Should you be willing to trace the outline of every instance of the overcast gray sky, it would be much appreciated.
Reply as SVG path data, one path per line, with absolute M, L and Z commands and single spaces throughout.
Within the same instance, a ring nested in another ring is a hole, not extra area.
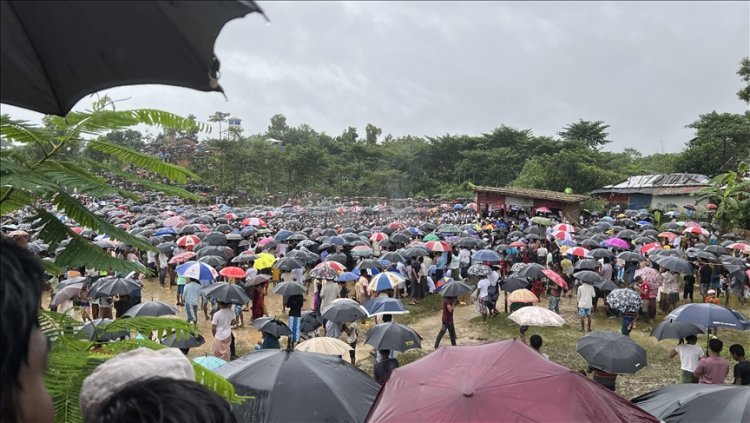
M 741 57 L 750 55 L 750 3 L 746 2 L 556 2 L 534 3 L 512 2 L 258 2 L 272 21 L 269 26 L 256 14 L 226 24 L 214 48 L 222 64 L 221 80 L 229 101 L 220 94 L 163 86 L 122 87 L 106 91 L 114 98 L 130 98 L 123 108 L 158 108 L 184 115 L 192 113 L 204 120 L 217 109 L 242 118 L 246 134 L 264 131 L 272 114 L 283 113 L 291 126 L 304 123 L 334 136 L 354 125 L 363 137 L 365 124 L 371 123 L 394 135 L 481 134 L 501 125 L 532 129 L 539 135 L 555 135 L 563 126 L 578 119 L 602 120 L 610 125 L 611 151 L 633 146 L 645 153 L 679 151 L 693 133 L 683 127 L 707 111 L 742 112 L 748 108 L 735 95 L 742 85 L 736 73 Z M 38 120 L 38 114 L 3 105 L 2 111 L 19 118 Z M 86 108 L 92 101 L 85 97 L 77 108 Z

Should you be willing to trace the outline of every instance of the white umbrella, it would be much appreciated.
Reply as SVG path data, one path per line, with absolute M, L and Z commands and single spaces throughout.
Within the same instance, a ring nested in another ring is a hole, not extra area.
M 319 353 L 340 356 L 348 356 L 349 353 L 353 348 L 341 340 L 329 337 L 315 337 L 302 342 L 295 346 L 296 350 Z
M 520 308 L 508 316 L 507 318 L 521 326 L 539 326 L 560 327 L 565 324 L 564 318 L 554 312 L 544 308 L 535 306 L 529 306 Z

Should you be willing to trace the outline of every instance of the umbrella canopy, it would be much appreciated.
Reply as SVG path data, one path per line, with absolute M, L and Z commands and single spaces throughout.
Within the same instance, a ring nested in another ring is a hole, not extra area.
M 603 242 L 606 246 L 625 250 L 629 249 L 631 247 L 630 243 L 624 240 L 625 239 L 618 238 L 614 237 L 616 238 L 611 238 L 606 240 Z
M 52 306 L 58 306 L 64 302 L 69 300 L 73 298 L 79 294 L 83 287 L 84 282 L 79 282 L 77 283 L 69 284 L 60 289 L 53 297 L 51 303 Z
M 151 316 L 155 317 L 169 315 L 177 315 L 177 309 L 172 305 L 156 301 L 147 301 L 138 304 L 125 311 L 124 316 L 132 317 L 147 316 Z
M 348 356 L 350 351 L 354 348 L 341 340 L 329 337 L 315 337 L 302 342 L 295 346 L 295 350 L 315 353 L 326 354 L 337 356 Z
M 463 295 L 467 294 L 473 291 L 473 288 L 469 285 L 463 282 L 452 280 L 454 279 L 448 279 L 446 283 L 442 286 L 440 290 L 440 294 L 445 297 L 459 297 Z
M 517 289 L 512 292 L 508 295 L 507 300 L 510 303 L 518 302 L 523 303 L 540 302 L 539 298 L 533 293 L 527 289 Z
M 397 287 L 405 279 L 398 273 L 389 271 L 385 271 L 373 276 L 367 288 L 372 291 L 385 291 Z
M 201 239 L 197 236 L 193 235 L 186 235 L 177 239 L 176 244 L 180 247 L 185 248 L 190 247 L 194 247 L 201 243 Z
M 366 302 L 362 305 L 371 316 L 382 314 L 404 314 L 409 312 L 399 299 L 386 297 L 377 297 Z
M 198 357 L 194 358 L 193 361 L 194 362 L 209 370 L 213 371 L 226 364 L 228 362 L 220 358 L 213 356 L 205 355 Z
M 271 279 L 271 275 L 267 275 L 262 274 L 253 276 L 246 280 L 245 286 L 247 287 L 259 285 L 269 281 Z
M 584 270 L 573 273 L 574 278 L 590 284 L 594 284 L 601 281 L 602 277 L 596 272 L 588 270 Z
M 84 339 L 92 341 L 104 342 L 113 341 L 117 339 L 129 336 L 129 332 L 125 330 L 112 333 L 110 332 L 106 332 L 106 327 L 114 321 L 110 319 L 96 319 L 86 323 L 79 331 L 78 334 L 79 339 Z
M 301 332 L 310 332 L 322 326 L 324 322 L 320 315 L 313 311 L 303 311 L 302 315 L 300 327 Z
M 543 269 L 542 272 L 547 278 L 562 288 L 567 290 L 568 288 L 567 282 L 565 281 L 563 277 L 554 271 L 550 269 Z
M 175 333 L 173 333 L 161 339 L 161 344 L 171 347 L 175 348 L 186 349 L 197 347 L 204 344 L 206 339 L 201 335 L 191 335 L 179 336 Z
M 529 285 L 529 281 L 525 278 L 520 276 L 514 275 L 516 276 L 511 276 L 505 279 L 502 286 L 503 290 L 509 293 L 511 293 L 517 290 L 527 288 Z
M 301 351 L 275 350 L 262 350 L 245 356 L 216 369 L 216 373 L 224 377 L 233 384 L 239 395 L 253 395 L 255 399 L 233 407 L 233 412 L 239 421 L 297 422 L 363 422 L 380 388 L 372 378 L 357 368 L 335 356 Z
M 508 319 L 521 326 L 561 327 L 566 323 L 563 317 L 552 311 L 541 307 L 532 306 L 530 307 L 523 307 L 515 311 L 508 316 Z
M 407 326 L 392 322 L 387 322 L 376 325 L 369 329 L 366 334 L 365 344 L 371 345 L 377 350 L 394 350 L 403 352 L 410 349 L 421 348 L 421 338 L 417 332 Z
M 275 318 L 267 317 L 262 317 L 257 319 L 253 320 L 252 325 L 261 332 L 265 332 L 270 334 L 276 337 L 285 336 L 291 335 L 291 329 L 282 321 Z
M 634 373 L 647 366 L 646 351 L 641 347 L 630 337 L 611 331 L 593 331 L 579 339 L 576 350 L 587 362 L 592 367 L 610 373 L 618 374 L 625 373 Z
M 639 294 L 633 290 L 625 288 L 612 290 L 606 299 L 611 308 L 628 313 L 637 312 L 642 307 L 642 301 Z
M 288 257 L 284 257 L 276 261 L 273 266 L 278 269 L 285 271 L 291 271 L 300 268 L 304 268 L 305 266 L 304 262 L 297 259 Z
M 193 251 L 189 251 L 187 252 L 181 253 L 170 258 L 168 262 L 170 264 L 181 264 L 187 261 L 188 261 L 196 256 L 196 253 L 192 252 Z
M 367 310 L 354 300 L 347 298 L 340 298 L 334 300 L 323 310 L 321 315 L 324 319 L 333 321 L 338 323 L 347 322 L 352 322 L 369 316 Z
M 659 422 L 655 418 L 614 393 L 570 369 L 552 362 L 517 339 L 485 344 L 442 348 L 406 366 L 395 369 L 378 396 L 367 419 L 370 423 L 391 422 L 439 422 L 444 421 L 501 422 L 521 421 L 538 422 L 552 421 L 581 422 L 611 422 L 618 421 Z M 544 407 L 534 404 L 532 398 L 544 398 Z M 565 387 L 566 395 L 561 395 L 560 387 Z M 571 396 L 579 401 L 570 401 Z
M 142 288 L 138 281 L 128 278 L 105 277 L 96 281 L 92 286 L 90 292 L 90 296 L 94 298 L 100 298 L 109 296 L 128 295 L 135 290 Z
M 690 422 L 745 422 L 750 421 L 750 390 L 747 386 L 727 385 L 695 384 L 678 384 L 664 387 L 631 399 L 634 404 L 667 423 Z
M 215 280 L 218 276 L 217 271 L 211 266 L 205 263 L 194 261 L 190 261 L 176 267 L 175 272 L 181 276 L 198 280 Z
M 750 322 L 745 316 L 740 313 L 719 305 L 703 303 L 694 303 L 681 306 L 671 312 L 665 319 L 671 319 L 677 321 L 688 322 L 693 323 L 704 328 L 717 327 L 739 330 L 744 330 L 750 328 Z
M 219 271 L 219 275 L 229 278 L 241 279 L 245 277 L 246 272 L 243 268 L 234 266 L 231 266 L 223 268 Z
M 693 323 L 685 321 L 679 321 L 672 319 L 665 319 L 656 326 L 652 331 L 650 335 L 655 337 L 659 340 L 668 339 L 682 339 L 688 336 L 700 334 L 704 333 L 702 327 Z
M 492 271 L 492 269 L 488 266 L 483 264 L 475 263 L 470 266 L 467 272 L 469 275 L 480 276 L 485 276 L 489 275 Z
M 659 266 L 679 273 L 686 274 L 693 274 L 693 267 L 688 261 L 678 257 L 672 256 L 668 256 L 658 260 Z
M 275 294 L 279 295 L 288 296 L 304 294 L 306 292 L 306 288 L 302 285 L 294 281 L 288 281 L 277 284 L 273 291 Z
M 525 265 L 522 269 L 518 271 L 518 276 L 529 278 L 541 278 L 546 276 L 544 272 L 545 268 L 538 264 L 534 263 L 530 263 Z
M 272 267 L 276 259 L 272 254 L 267 253 L 263 252 L 263 253 L 258 254 L 253 267 L 259 270 L 266 269 Z
M 219 282 L 213 284 L 202 290 L 203 294 L 209 298 L 213 298 L 220 302 L 236 304 L 242 305 L 248 303 L 250 299 L 245 292 L 243 288 L 238 285 L 223 282 Z

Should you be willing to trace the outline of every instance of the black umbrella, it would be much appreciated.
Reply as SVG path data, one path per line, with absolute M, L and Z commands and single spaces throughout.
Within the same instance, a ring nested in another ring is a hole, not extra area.
M 242 305 L 248 303 L 250 299 L 245 292 L 239 285 L 222 282 L 217 282 L 203 289 L 203 294 L 220 302 L 236 304 Z
M 235 255 L 234 252 L 230 247 L 222 246 L 204 246 L 197 253 L 199 258 L 212 255 L 218 256 L 226 260 L 232 259 Z
M 200 256 L 199 254 L 200 258 L 196 261 L 207 264 L 214 268 L 218 270 L 226 265 L 226 260 L 220 256 L 212 255 L 208 255 Z
M 600 281 L 592 283 L 594 284 L 592 285 L 602 291 L 611 291 L 621 288 L 610 279 L 605 279 L 601 278 Z
M 602 277 L 597 273 L 593 271 L 587 270 L 583 270 L 574 273 L 574 278 L 591 284 L 594 284 L 602 281 Z
M 213 52 L 214 41 L 226 22 L 253 12 L 263 13 L 253 1 L 198 2 L 124 1 L 99 2 L 79 1 L 55 2 L 34 2 L 3 0 L 0 7 L 2 50 L 0 65 L 1 102 L 48 114 L 65 116 L 80 99 L 91 93 L 112 87 L 137 84 L 162 84 L 186 87 L 204 91 L 223 91 L 217 82 L 219 63 Z
M 302 285 L 296 282 L 291 281 L 279 283 L 274 289 L 273 292 L 278 295 L 289 296 L 303 294 L 306 292 L 306 288 Z
M 366 334 L 365 343 L 371 345 L 377 350 L 394 350 L 403 352 L 410 349 L 421 348 L 421 337 L 417 332 L 407 326 L 391 322 L 377 324 L 369 329 Z
M 671 256 L 667 256 L 658 260 L 657 262 L 659 266 L 679 273 L 686 274 L 693 274 L 693 266 L 686 260 L 682 259 L 678 257 Z
M 273 266 L 278 269 L 285 271 L 291 271 L 300 268 L 305 268 L 305 263 L 297 259 L 288 257 L 284 257 L 276 261 Z
M 74 284 L 83 282 L 85 286 L 89 279 L 86 277 L 82 276 L 78 276 L 61 281 L 57 287 L 57 291 L 67 286 Z
M 325 261 L 335 261 L 341 264 L 342 264 L 346 265 L 347 259 L 347 258 L 346 254 L 342 253 L 333 253 L 326 256 Z
M 218 232 L 211 232 L 204 237 L 202 241 L 205 244 L 213 246 L 223 246 L 227 245 L 227 238 L 225 234 Z
M 133 317 L 142 316 L 151 316 L 155 317 L 167 315 L 177 315 L 177 309 L 173 306 L 162 302 L 154 301 L 148 301 L 137 304 L 126 311 L 123 316 Z
M 255 276 L 254 276 L 247 280 L 245 284 L 246 287 L 249 287 L 259 285 L 269 281 L 271 279 L 271 275 L 260 274 Z
M 652 331 L 650 335 L 655 337 L 659 340 L 666 339 L 681 339 L 691 335 L 702 334 L 704 332 L 702 327 L 692 322 L 675 320 L 670 318 L 667 318 L 658 324 Z
M 446 283 L 440 290 L 440 294 L 445 297 L 459 297 L 463 295 L 467 294 L 473 291 L 473 288 L 469 285 L 462 282 L 451 279 L 446 279 Z
M 614 257 L 614 253 L 611 251 L 605 248 L 595 248 L 590 251 L 591 255 L 595 258 L 598 259 L 602 258 L 607 257 L 611 258 Z
M 512 275 L 504 280 L 502 287 L 503 290 L 509 293 L 519 289 L 523 289 L 528 287 L 529 283 L 527 279 L 517 275 Z
M 257 421 L 274 422 L 364 422 L 380 388 L 374 380 L 356 367 L 336 356 L 292 350 L 261 350 L 225 364 L 214 371 L 233 384 L 238 394 L 256 397 L 232 408 L 239 422 Z
M 252 323 L 253 326 L 260 331 L 268 333 L 276 337 L 285 336 L 291 335 L 291 329 L 282 321 L 275 318 L 267 317 L 260 317 L 262 318 L 255 319 Z
M 204 344 L 206 339 L 201 335 L 189 335 L 177 336 L 177 334 L 173 332 L 173 333 L 161 339 L 161 344 L 171 347 L 175 348 L 186 349 L 197 347 Z
M 581 259 L 576 262 L 574 266 L 574 270 L 595 270 L 600 267 L 600 263 L 595 259 Z
M 634 404 L 663 421 L 667 423 L 690 422 L 745 422 L 750 421 L 750 390 L 747 386 L 733 385 L 687 384 L 676 384 L 667 386 L 631 399 Z
M 313 311 L 306 311 L 302 313 L 300 328 L 300 332 L 310 332 L 322 326 L 324 322 L 323 318 L 317 313 Z
M 98 280 L 93 284 L 90 290 L 90 296 L 96 299 L 109 296 L 128 295 L 135 290 L 140 288 L 141 286 L 138 281 L 128 278 L 106 277 Z
M 535 279 L 545 277 L 543 270 L 546 268 L 536 263 L 530 263 L 525 266 L 517 272 L 518 276 Z
M 368 314 L 367 310 L 354 300 L 347 298 L 340 298 L 334 300 L 323 310 L 321 315 L 324 319 L 336 322 L 353 322 L 368 317 Z
M 176 243 L 172 242 L 163 242 L 156 245 L 156 248 L 162 253 L 167 253 L 172 251 L 177 248 L 177 247 Z
M 384 269 L 384 267 L 378 260 L 372 259 L 365 259 L 360 262 L 356 267 L 356 268 L 361 269 L 376 269 L 380 270 Z
M 114 320 L 108 319 L 96 319 L 87 323 L 79 330 L 78 335 L 79 339 L 85 339 L 91 341 L 105 342 L 112 341 L 129 336 L 129 332 L 125 330 L 109 333 L 105 332 L 106 328 Z
M 620 253 L 617 257 L 617 258 L 626 262 L 639 262 L 645 260 L 645 257 L 639 254 L 629 251 L 628 251 Z
M 610 373 L 618 374 L 625 373 L 634 373 L 647 366 L 646 351 L 631 338 L 612 331 L 594 331 L 579 339 L 576 350 L 587 362 L 592 367 Z

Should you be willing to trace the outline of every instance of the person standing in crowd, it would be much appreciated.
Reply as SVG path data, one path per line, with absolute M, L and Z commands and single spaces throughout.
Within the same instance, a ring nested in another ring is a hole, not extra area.
M 693 302 L 694 287 L 695 285 L 696 279 L 695 275 L 692 273 L 684 275 L 683 301 L 683 304 L 688 304 Z M 689 302 L 688 300 L 689 297 Z
M 342 325 L 342 335 L 346 335 L 346 342 L 352 349 L 349 351 L 351 364 L 356 366 L 356 350 L 358 335 L 358 328 L 356 322 L 353 322 Z
M 166 287 L 166 279 L 168 275 L 168 269 L 169 265 L 168 262 L 169 258 L 167 254 L 163 252 L 160 252 L 157 257 L 158 273 L 159 283 L 162 288 Z
M 688 335 L 684 341 L 680 339 L 679 344 L 670 352 L 669 357 L 670 360 L 679 354 L 681 369 L 681 374 L 680 383 L 698 383 L 698 379 L 694 373 L 699 361 L 703 355 L 703 351 L 702 348 L 696 345 L 697 341 L 697 337 L 694 335 Z
M 183 293 L 183 299 L 185 307 L 187 321 L 197 325 L 198 321 L 197 314 L 200 294 L 199 293 L 201 287 L 198 281 L 194 279 L 189 279 L 189 281 L 185 287 Z
M 708 293 L 711 282 L 713 271 L 711 267 L 707 261 L 701 261 L 700 267 L 698 271 L 698 276 L 700 288 L 701 295 L 703 296 L 703 301 L 704 303 Z
M 720 355 L 723 345 L 722 341 L 716 338 L 709 339 L 709 352 L 708 356 L 701 359 L 698 363 L 694 371 L 694 375 L 698 378 L 700 384 L 723 384 L 728 374 L 729 368 L 729 362 Z
M 587 331 L 591 333 L 591 316 L 593 305 L 593 299 L 596 295 L 594 288 L 591 284 L 584 282 L 578 287 L 577 291 L 578 309 L 581 327 L 578 332 L 584 332 L 584 323 L 587 322 Z
M 0 393 L 0 421 L 9 423 L 24 422 L 52 423 L 54 419 L 53 402 L 45 387 L 44 380 L 50 347 L 49 341 L 40 328 L 38 316 L 44 283 L 44 270 L 36 257 L 23 247 L 10 240 L 0 239 L 0 325 L 2 329 L 3 347 L 0 351 L 0 382 L 2 386 Z
M 679 300 L 680 286 L 681 282 L 680 274 L 677 272 L 669 271 L 665 271 L 662 275 L 664 279 L 663 285 L 663 289 L 666 295 L 665 315 L 671 312 L 676 307 Z
M 447 330 L 449 334 L 452 347 L 456 345 L 456 335 L 453 317 L 454 310 L 457 299 L 454 297 L 444 297 L 443 301 L 442 314 L 441 321 L 442 319 L 442 326 L 437 336 L 434 347 L 436 350 L 439 346 L 442 338 Z
M 374 371 L 374 378 L 382 387 L 387 382 L 391 375 L 394 369 L 398 368 L 399 366 L 398 360 L 395 358 L 389 358 L 390 354 L 390 350 L 379 350 L 379 355 L 381 359 L 375 364 Z
M 213 355 L 226 361 L 231 360 L 231 349 L 232 333 L 231 328 L 235 323 L 235 316 L 229 303 L 218 302 L 219 310 L 215 312 L 212 318 L 212 335 L 214 336 L 213 351 Z
M 490 284 L 488 277 L 484 277 L 478 282 L 476 290 L 477 291 L 476 300 L 477 311 L 481 314 L 482 318 L 482 323 L 485 324 L 487 323 L 488 308 L 487 307 L 488 295 L 488 291 Z
M 750 361 L 745 360 L 745 351 L 742 345 L 738 344 L 734 344 L 730 346 L 729 351 L 732 357 L 737 363 L 733 369 L 733 373 L 734 379 L 733 384 L 738 385 L 750 385 Z
M 548 310 L 556 312 L 554 313 L 560 314 L 559 305 L 562 292 L 562 288 L 554 282 L 550 284 Z
M 301 334 L 301 313 L 304 302 L 304 298 L 302 294 L 288 296 L 287 305 L 289 308 L 288 321 L 291 332 L 292 332 L 289 338 L 290 345 L 288 347 L 293 348 L 295 343 L 299 342 Z

